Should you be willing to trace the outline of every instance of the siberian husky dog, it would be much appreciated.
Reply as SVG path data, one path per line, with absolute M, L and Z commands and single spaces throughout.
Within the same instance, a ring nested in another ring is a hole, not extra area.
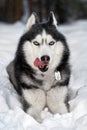
M 32 14 L 28 20 L 26 27 L 26 30 L 24 34 L 20 39 L 16 53 L 14 60 L 7 66 L 7 71 L 9 75 L 9 78 L 13 85 L 16 90 L 20 96 L 21 97 L 24 111 L 25 111 L 35 118 L 37 121 L 41 121 L 41 113 L 46 106 L 50 112 L 54 114 L 58 113 L 61 114 L 65 113 L 69 111 L 68 98 L 68 86 L 70 77 L 70 73 L 69 58 L 70 53 L 68 45 L 67 45 L 65 37 L 58 31 L 57 22 L 53 12 L 51 12 L 48 21 L 44 23 L 40 23 L 35 13 Z

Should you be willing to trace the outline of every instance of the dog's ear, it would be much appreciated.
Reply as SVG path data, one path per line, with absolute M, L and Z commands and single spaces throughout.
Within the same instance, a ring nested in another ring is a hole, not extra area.
M 33 12 L 29 18 L 26 25 L 26 31 L 29 31 L 32 26 L 33 25 L 37 23 L 39 23 L 38 17 L 37 17 L 36 13 Z
M 55 17 L 53 12 L 51 10 L 50 15 L 50 16 L 48 20 L 48 24 L 51 25 L 57 25 L 57 21 Z

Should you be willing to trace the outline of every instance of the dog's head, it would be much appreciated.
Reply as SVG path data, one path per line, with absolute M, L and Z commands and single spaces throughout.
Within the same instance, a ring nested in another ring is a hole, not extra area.
M 45 72 L 51 69 L 51 70 L 56 68 L 60 63 L 62 60 L 64 56 L 64 54 L 68 52 L 68 48 L 64 37 L 61 33 L 59 33 L 57 26 L 57 22 L 55 17 L 52 11 L 48 20 L 48 21 L 44 23 L 40 23 L 35 13 L 32 14 L 28 20 L 26 27 L 26 31 L 24 35 L 22 37 L 22 41 L 23 45 L 22 46 L 25 59 L 27 63 L 35 69 L 40 71 Z

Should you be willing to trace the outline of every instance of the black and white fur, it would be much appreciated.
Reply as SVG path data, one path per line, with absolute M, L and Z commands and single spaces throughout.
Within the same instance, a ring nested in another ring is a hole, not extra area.
M 69 49 L 64 36 L 58 31 L 57 22 L 55 17 L 53 13 L 50 14 L 49 20 L 45 23 L 39 23 L 37 16 L 33 13 L 29 19 L 27 24 L 25 33 L 24 34 L 21 38 L 18 46 L 14 60 L 8 65 L 7 69 L 9 76 L 10 79 L 18 93 L 22 98 L 23 107 L 26 112 L 33 116 L 36 120 L 41 121 L 41 111 L 46 107 L 48 107 L 49 111 L 53 113 L 53 114 L 58 113 L 62 114 L 68 112 L 69 108 L 68 103 L 68 87 L 70 76 L 69 56 L 70 54 Z M 36 57 L 40 58 L 45 55 L 50 56 L 50 60 L 48 66 L 48 70 L 46 71 L 41 71 L 39 68 L 34 66 L 34 61 Z M 61 77 L 58 81 L 55 77 L 55 72 L 59 72 Z

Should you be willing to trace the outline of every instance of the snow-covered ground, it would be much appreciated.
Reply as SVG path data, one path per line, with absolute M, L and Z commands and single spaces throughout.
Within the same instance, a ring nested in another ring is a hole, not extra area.
M 9 62 L 14 58 L 14 54 L 17 46 L 18 40 L 21 35 L 24 31 L 25 26 L 23 24 L 19 22 L 12 25 L 11 25 L 0 23 L 0 130 L 87 130 L 87 21 L 78 21 L 70 25 L 64 25 L 59 27 L 59 29 L 66 37 L 70 47 L 71 53 L 71 61 L 72 72 L 71 79 L 69 87 L 70 87 L 70 95 L 71 99 L 69 103 L 70 103 L 70 106 L 71 112 L 63 115 L 56 114 L 54 116 L 47 113 L 47 118 L 40 124 L 36 121 L 29 115 L 25 113 L 22 109 L 16 93 L 8 79 L 8 76 L 6 72 L 6 67 Z M 46 114 L 46 109 L 44 110 L 42 114 Z

